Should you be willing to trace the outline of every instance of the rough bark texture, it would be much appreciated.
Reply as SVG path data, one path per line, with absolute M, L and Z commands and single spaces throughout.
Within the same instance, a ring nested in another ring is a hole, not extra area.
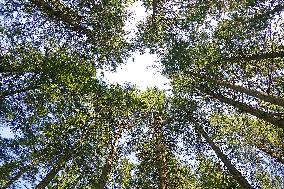
M 155 139 L 156 139 L 156 145 L 155 147 L 157 151 L 158 166 L 159 184 L 159 189 L 168 189 L 169 185 L 168 171 L 167 160 L 167 154 L 166 156 L 167 149 L 163 132 L 163 125 L 161 117 L 159 115 L 155 115 L 157 116 L 154 118 L 153 130 Z
M 215 145 L 215 143 L 210 139 L 208 135 L 204 130 L 203 128 L 198 126 L 197 128 L 196 126 L 197 133 L 198 133 L 204 137 L 206 141 L 214 151 L 219 159 L 222 161 L 230 173 L 233 177 L 243 189 L 253 189 L 253 188 L 237 169 L 232 165 L 230 161 L 225 154 L 221 151 L 219 147 Z
M 164 150 L 161 150 L 159 157 L 160 164 L 159 169 L 160 185 L 160 189 L 168 189 L 168 183 L 169 183 L 167 171 L 167 162 L 165 152 Z

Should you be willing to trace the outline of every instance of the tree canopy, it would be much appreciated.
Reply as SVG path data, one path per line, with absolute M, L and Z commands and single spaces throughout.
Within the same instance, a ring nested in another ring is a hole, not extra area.
M 82 188 L 99 189 L 110 188 L 133 189 L 212 189 L 251 188 L 278 189 L 284 188 L 284 22 L 284 1 L 265 0 L 217 1 L 145 0 L 141 1 L 119 0 L 0 0 L 0 128 L 12 132 L 13 136 L 0 135 L 0 188 Z M 160 72 L 170 80 L 171 92 L 155 88 L 149 88 L 143 91 L 131 84 L 111 84 L 103 80 L 99 73 L 110 69 L 114 72 L 119 65 L 125 64 L 134 52 L 144 53 L 146 49 L 157 55 L 162 65 Z M 146 18 L 137 23 L 135 33 L 130 37 L 127 25 L 135 15 L 131 6 L 139 1 L 147 12 Z

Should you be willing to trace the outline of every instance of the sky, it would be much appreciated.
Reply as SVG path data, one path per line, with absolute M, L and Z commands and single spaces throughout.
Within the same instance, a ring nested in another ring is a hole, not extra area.
M 140 90 L 144 90 L 148 87 L 156 87 L 162 89 L 169 90 L 169 81 L 158 71 L 161 70 L 161 66 L 158 61 L 158 57 L 156 55 L 152 55 L 146 51 L 146 53 L 141 55 L 139 52 L 135 53 L 127 62 L 127 63 L 119 67 L 115 73 L 108 71 L 104 73 L 105 79 L 111 83 L 125 84 L 123 83 L 128 82 L 137 86 Z M 127 37 L 133 37 L 135 32 L 137 31 L 136 24 L 147 16 L 146 9 L 142 5 L 142 1 L 136 1 L 129 9 L 133 15 L 128 21 L 125 27 L 125 30 L 130 32 L 130 35 Z
M 104 76 L 106 80 L 107 81 L 111 83 L 117 83 L 119 84 L 130 83 L 137 86 L 140 90 L 144 90 L 148 87 L 157 87 L 157 88 L 166 90 L 170 89 L 169 86 L 169 80 L 162 75 L 159 71 L 160 69 L 161 71 L 161 66 L 157 60 L 158 60 L 157 56 L 146 53 L 142 55 L 138 54 L 140 53 L 135 53 L 133 57 L 133 61 L 132 59 L 130 60 L 125 64 L 119 67 L 116 72 L 109 72 L 111 71 L 104 72 Z

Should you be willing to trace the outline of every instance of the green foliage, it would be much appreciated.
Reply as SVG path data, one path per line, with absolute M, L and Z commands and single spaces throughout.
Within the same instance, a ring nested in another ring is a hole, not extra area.
M 241 188 L 228 173 L 223 170 L 223 166 L 218 162 L 214 162 L 211 160 L 206 159 L 203 155 L 198 159 L 199 161 L 197 171 L 198 181 L 200 185 L 201 188 L 207 188 L 226 189 L 237 188 Z
M 0 127 L 9 130 L 15 135 L 11 138 L 0 137 L 0 188 L 18 188 L 28 183 L 32 188 L 137 188 L 183 189 L 214 188 L 218 189 L 241 188 L 283 188 L 283 130 L 284 126 L 283 115 L 283 16 L 283 1 L 254 1 L 250 0 L 234 1 L 168 1 L 146 0 L 142 2 L 149 14 L 146 19 L 139 22 L 137 26 L 136 38 L 131 40 L 125 31 L 126 23 L 131 17 L 128 7 L 137 1 L 130 0 L 90 1 L 83 0 L 29 1 L 8 0 L 0 3 L 2 21 L 0 25 Z M 147 49 L 158 55 L 163 66 L 161 72 L 171 80 L 172 94 L 152 87 L 142 92 L 130 85 L 107 84 L 98 78 L 97 69 L 103 72 L 106 67 L 114 70 L 118 65 L 124 63 L 134 50 L 143 52 Z

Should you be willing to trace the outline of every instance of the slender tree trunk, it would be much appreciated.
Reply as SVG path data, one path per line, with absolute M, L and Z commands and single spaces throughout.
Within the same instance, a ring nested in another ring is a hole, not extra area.
M 14 176 L 10 177 L 9 181 L 1 188 L 4 189 L 8 188 L 15 182 L 24 174 L 32 168 L 37 164 L 38 164 L 40 160 L 38 159 L 34 159 L 30 164 L 22 167 Z
M 249 20 L 251 23 L 258 20 L 266 17 L 267 18 L 268 18 L 273 15 L 282 11 L 283 11 L 284 7 L 284 3 L 279 3 L 279 4 L 274 7 L 274 8 L 267 11 L 254 17 L 253 17 Z
M 159 168 L 158 166 L 159 182 L 159 189 L 168 189 L 169 181 L 168 174 L 167 157 L 166 153 L 167 149 L 163 132 L 164 129 L 163 128 L 162 118 L 161 118 L 158 113 L 155 118 L 154 116 L 154 122 L 153 129 L 154 135 L 156 142 L 156 146 L 155 146 L 157 153 L 157 157 Z
M 11 177 L 7 183 L 2 187 L 2 189 L 6 189 L 8 188 L 16 181 L 25 173 L 27 172 L 25 171 L 28 171 L 30 167 L 29 166 L 25 166 L 27 167 L 22 168 L 15 176 Z
M 204 88 L 200 87 L 200 90 L 214 98 L 222 102 L 230 105 L 246 113 L 248 113 L 257 117 L 274 125 L 283 129 L 284 127 L 284 119 L 279 116 L 280 117 L 276 117 L 276 115 L 272 113 L 269 113 L 253 107 L 244 103 L 225 97 L 220 94 L 213 94 L 215 93 L 209 91 Z M 218 82 L 206 77 L 202 76 L 199 74 L 194 73 L 190 72 L 190 73 L 193 77 L 202 79 L 202 80 L 214 83 L 218 83 Z M 275 102 L 275 100 L 279 103 L 282 100 L 276 99 L 270 99 L 270 100 Z M 267 96 L 261 95 L 260 94 L 261 97 L 267 99 L 265 100 L 269 99 L 268 94 Z M 253 93 L 258 96 L 259 96 L 259 94 Z M 244 90 L 239 88 L 238 88 L 238 90 Z M 252 93 L 254 92 L 249 92 Z
M 17 172 L 14 176 L 10 177 L 9 181 L 1 188 L 4 189 L 8 188 L 16 181 L 25 173 L 33 166 L 33 163 L 30 164 L 21 168 L 18 173 Z
M 66 157 L 64 156 L 60 158 L 59 159 L 56 164 L 48 173 L 43 179 L 43 180 L 39 182 L 35 188 L 36 189 L 43 189 L 48 186 L 48 185 L 54 178 L 62 168 L 64 164 L 66 161 Z
M 50 18 L 56 20 L 54 21 L 59 21 L 63 22 L 65 26 L 70 28 L 71 30 L 85 34 L 88 38 L 93 38 L 93 32 L 87 28 L 79 24 L 81 23 L 82 17 L 75 11 L 66 6 L 61 0 L 55 2 L 55 1 L 48 3 L 41 0 L 31 0 L 31 2 L 45 14 Z
M 214 83 L 218 85 L 232 89 L 237 91 L 260 99 L 261 100 L 277 105 L 284 107 L 284 98 L 279 97 L 277 96 L 269 95 L 265 93 L 251 89 L 247 89 L 247 88 L 229 83 L 229 82 L 212 79 L 206 76 L 202 76 L 202 75 L 191 72 L 190 73 L 191 75 L 197 78 L 199 78 L 205 81 Z
M 284 164 L 284 154 L 282 153 L 278 153 L 274 151 L 273 150 L 268 148 L 261 145 L 257 145 L 257 148 L 265 153 L 274 159 L 278 162 L 282 164 Z
M 251 89 L 248 89 L 244 87 L 231 84 L 229 82 L 219 81 L 214 80 L 216 81 L 211 80 L 217 84 L 224 86 L 242 93 L 244 93 L 251 96 L 255 97 L 267 102 L 284 107 L 284 99 L 280 97 L 271 95 L 268 95 L 265 93 Z
M 166 147 L 164 143 L 162 131 L 161 129 L 158 134 L 159 135 L 160 135 L 158 139 L 157 138 L 157 143 L 155 147 L 158 153 L 158 158 L 157 156 L 159 167 L 158 166 L 159 181 L 159 189 L 168 189 L 168 182 L 169 184 L 168 173 L 167 160 L 166 151 Z
M 9 65 L 0 65 L 0 73 L 3 74 L 15 74 L 20 75 L 29 73 L 38 74 L 40 73 L 40 70 L 34 69 L 30 69 L 30 70 L 27 68 L 23 67 L 19 67 L 15 66 L 16 67 L 12 67 Z
M 283 58 L 284 56 L 284 51 L 280 51 L 278 52 L 270 52 L 259 54 L 247 55 L 243 56 L 239 56 L 228 58 L 223 59 L 226 61 L 233 62 L 246 61 L 259 60 L 275 58 Z M 282 4 L 282 8 L 284 7 Z
M 159 170 L 160 183 L 159 186 L 160 184 L 160 189 L 168 189 L 168 182 L 169 184 L 168 176 L 167 165 L 167 161 L 165 151 L 166 153 L 164 145 L 162 145 L 157 149 L 160 150 L 159 159 L 159 165 L 160 163 Z
M 270 113 L 254 108 L 253 107 L 248 105 L 223 96 L 221 95 L 217 95 L 213 93 L 206 91 L 205 91 L 207 94 L 218 100 L 222 102 L 233 106 L 244 112 L 248 113 L 266 121 L 280 128 L 284 129 L 284 121 L 282 118 L 278 118 L 273 115 L 275 114 Z
M 109 156 L 108 156 L 105 164 L 102 169 L 102 173 L 99 179 L 98 188 L 98 189 L 102 189 L 106 188 L 106 183 L 107 185 L 108 178 L 113 166 L 113 164 L 117 155 L 117 152 L 119 143 L 119 139 L 120 139 L 122 134 L 123 128 L 121 125 L 118 129 L 117 134 L 116 132 L 115 137 L 113 143 L 112 143 L 110 152 Z
M 243 177 L 241 173 L 235 168 L 225 154 L 221 151 L 219 147 L 215 145 L 215 143 L 210 139 L 208 135 L 201 126 L 197 126 L 196 129 L 197 133 L 198 133 L 204 137 L 206 141 L 214 151 L 219 159 L 222 161 L 230 173 L 233 177 L 243 189 L 253 189 L 253 188 L 248 182 L 245 177 Z
M 0 99 L 3 98 L 8 97 L 6 96 L 14 95 L 19 93 L 26 92 L 37 89 L 41 88 L 39 87 L 41 86 L 37 86 L 31 85 L 33 86 L 25 87 L 27 88 L 13 90 L 5 91 L 0 92 Z

